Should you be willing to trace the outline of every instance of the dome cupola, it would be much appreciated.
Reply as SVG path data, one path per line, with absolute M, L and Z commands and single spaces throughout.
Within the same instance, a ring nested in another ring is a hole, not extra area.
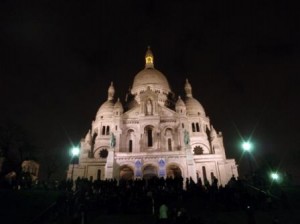
M 114 109 L 115 115 L 117 115 L 117 116 L 122 114 L 124 110 L 121 102 L 120 101 L 119 97 L 116 103 L 115 102 Z
M 199 102 L 199 101 L 194 98 L 193 99 L 192 92 L 192 87 L 188 80 L 189 79 L 186 79 L 185 88 L 184 88 L 186 93 L 186 97 L 185 102 L 187 115 L 192 115 L 205 116 L 205 112 L 203 107 L 202 106 Z
M 103 116 L 104 116 L 108 117 L 113 115 L 114 105 L 114 104 L 113 100 L 115 91 L 113 84 L 113 82 L 111 82 L 111 84 L 109 88 L 108 89 L 108 96 L 107 101 L 104 102 L 100 107 L 97 113 L 96 118 L 103 118 Z
M 140 101 L 139 94 L 147 90 L 148 86 L 153 91 L 161 95 L 160 99 L 163 101 L 159 101 L 163 104 L 167 100 L 167 96 L 171 91 L 169 84 L 164 74 L 161 73 L 161 72 L 154 68 L 154 56 L 149 46 L 148 48 L 145 55 L 145 68 L 138 73 L 137 74 L 134 79 L 133 84 L 131 91 L 131 95 L 132 94 L 137 97 L 136 98 L 137 102 L 140 103 Z
M 108 100 L 113 100 L 114 94 L 115 94 L 115 90 L 113 84 L 113 82 L 111 82 L 111 84 L 108 90 Z
M 149 45 L 145 55 L 145 68 L 154 68 L 154 59 L 152 51 L 151 50 Z
M 180 114 L 184 114 L 185 116 L 186 112 L 186 108 L 185 104 L 181 98 L 180 96 L 179 96 L 175 106 L 176 112 Z
M 192 97 L 192 89 L 191 85 L 188 80 L 187 78 L 186 80 L 185 87 L 184 87 L 186 94 L 187 97 Z

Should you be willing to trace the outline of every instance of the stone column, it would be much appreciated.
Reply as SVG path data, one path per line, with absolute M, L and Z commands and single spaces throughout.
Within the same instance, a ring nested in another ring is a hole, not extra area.
M 187 178 L 190 178 L 191 177 L 196 184 L 197 180 L 196 172 L 194 159 L 192 151 L 192 147 L 190 145 L 186 145 L 185 147 L 186 151 L 186 155 L 187 169 Z
M 114 170 L 114 148 L 109 148 L 108 152 L 108 156 L 106 161 L 105 172 L 105 178 L 110 179 L 114 178 L 113 172 Z

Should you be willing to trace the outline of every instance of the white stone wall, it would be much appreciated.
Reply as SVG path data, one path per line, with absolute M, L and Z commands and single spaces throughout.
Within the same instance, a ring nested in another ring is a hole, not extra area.
M 167 172 L 180 172 L 183 178 L 192 177 L 195 181 L 199 176 L 204 183 L 204 170 L 208 181 L 212 182 L 212 175 L 217 178 L 219 184 L 225 185 L 233 175 L 238 176 L 237 167 L 235 161 L 226 157 L 222 134 L 216 132 L 200 103 L 193 98 L 191 84 L 187 81 L 185 86 L 186 96 L 186 104 L 179 97 L 175 110 L 165 106 L 170 90 L 166 79 L 163 74 L 154 69 L 153 63 L 136 75 L 132 93 L 136 101 L 133 107 L 124 111 L 121 102 L 114 100 L 114 88 L 112 83 L 109 88 L 107 101 L 103 103 L 96 115 L 95 121 L 92 122 L 90 130 L 81 142 L 81 151 L 79 159 L 79 165 L 75 165 L 73 177 L 99 178 L 99 171 L 101 179 L 110 178 L 119 178 L 122 168 L 124 173 L 132 171 L 134 178 L 140 178 L 144 175 L 152 175 L 155 171 L 157 176 L 167 177 Z M 189 131 L 189 144 L 184 143 L 184 130 Z M 101 158 L 100 154 L 101 150 L 107 150 L 108 154 L 107 158 Z M 111 146 L 111 133 L 115 136 L 115 145 Z M 68 169 L 68 178 L 70 178 L 72 165 Z M 152 146 L 148 145 L 152 138 Z M 147 83 L 149 80 L 155 84 Z M 172 168 L 176 170 L 167 170 Z M 107 131 L 109 126 L 109 134 Z

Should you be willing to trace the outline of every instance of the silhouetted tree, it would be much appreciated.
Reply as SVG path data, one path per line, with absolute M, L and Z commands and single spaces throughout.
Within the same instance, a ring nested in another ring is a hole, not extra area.
M 7 172 L 13 171 L 20 172 L 20 168 L 21 162 L 25 159 L 32 159 L 35 149 L 28 136 L 25 130 L 18 125 L 9 121 L 0 125 L 0 146 L 1 156 L 5 158 L 5 162 L 3 164 L 2 170 L 2 174 L 9 173 Z

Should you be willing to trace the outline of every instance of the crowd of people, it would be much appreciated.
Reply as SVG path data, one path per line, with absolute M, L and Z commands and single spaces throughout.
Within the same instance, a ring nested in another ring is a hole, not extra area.
M 58 198 L 54 209 L 55 217 L 59 220 L 63 220 L 66 215 L 75 223 L 86 223 L 87 219 L 95 214 L 146 214 L 156 216 L 158 223 L 188 223 L 197 213 L 199 214 L 203 211 L 244 211 L 247 213 L 249 220 L 253 219 L 253 211 L 259 209 L 263 210 L 274 209 L 280 206 L 288 208 L 288 203 L 284 193 L 279 197 L 275 197 L 268 193 L 257 189 L 253 189 L 244 181 L 237 179 L 233 176 L 226 186 L 218 186 L 218 182 L 216 178 L 210 185 L 207 181 L 204 186 L 200 178 L 196 183 L 192 179 L 172 178 L 160 178 L 129 180 L 97 180 L 93 181 L 78 178 L 75 182 L 68 180 L 60 182 L 57 188 L 62 192 Z

